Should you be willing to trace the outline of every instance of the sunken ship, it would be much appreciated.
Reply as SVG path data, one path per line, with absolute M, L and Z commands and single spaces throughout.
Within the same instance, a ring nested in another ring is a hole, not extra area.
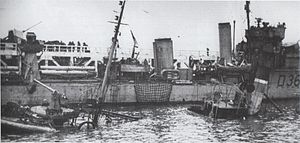
M 45 43 L 41 42 L 33 32 L 27 32 L 26 39 L 23 36 L 24 32 L 19 32 L 15 30 L 10 31 L 7 37 L 1 39 L 1 105 L 6 104 L 8 102 L 15 102 L 21 104 L 39 104 L 44 100 L 49 100 L 53 96 L 48 91 L 41 86 L 33 82 L 36 79 L 64 94 L 69 98 L 68 102 L 80 102 L 87 98 L 101 98 L 104 103 L 125 103 L 148 102 L 176 102 L 201 101 L 209 96 L 213 93 L 212 87 L 216 84 L 209 79 L 213 78 L 223 83 L 230 82 L 234 84 L 238 84 L 245 81 L 255 84 L 255 78 L 259 78 L 267 81 L 267 85 L 262 88 L 256 88 L 256 90 L 268 94 L 270 98 L 294 98 L 299 96 L 299 42 L 288 45 L 282 44 L 285 34 L 285 24 L 280 24 L 275 27 L 258 19 L 257 26 L 248 26 L 246 33 L 247 42 L 243 41 L 237 45 L 235 55 L 237 64 L 230 68 L 231 54 L 231 36 L 227 26 L 223 24 L 219 24 L 220 38 L 220 51 L 223 51 L 219 60 L 214 60 L 206 62 L 200 62 L 199 60 L 190 58 L 187 68 L 182 68 L 180 64 L 173 65 L 176 61 L 173 55 L 173 44 L 171 38 L 166 38 L 156 39 L 153 43 L 153 62 L 146 61 L 140 63 L 136 58 L 134 50 L 136 46 L 133 47 L 133 56 L 126 59 L 117 60 L 113 49 L 109 57 L 100 62 L 93 57 L 86 58 L 90 52 L 86 44 L 81 46 L 77 44 Z M 49 56 L 39 54 L 44 51 L 50 53 Z M 74 55 L 69 57 L 57 57 L 57 55 L 69 55 Z M 116 47 L 116 39 L 112 39 L 113 47 Z M 250 65 L 255 68 L 248 69 L 248 66 L 242 66 L 243 64 Z M 85 56 L 79 57 L 79 53 L 85 54 Z M 227 85 L 222 87 L 226 91 Z

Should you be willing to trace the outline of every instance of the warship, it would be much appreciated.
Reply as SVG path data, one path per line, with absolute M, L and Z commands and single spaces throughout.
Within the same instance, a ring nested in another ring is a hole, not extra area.
M 112 44 L 109 54 L 109 58 L 104 60 L 99 66 L 97 60 L 92 57 L 89 59 L 79 58 L 79 66 L 75 66 L 75 62 L 74 57 L 62 58 L 57 58 L 47 59 L 48 63 L 44 65 L 41 59 L 46 58 L 47 52 L 61 54 L 61 52 L 72 53 L 76 54 L 78 46 L 81 53 L 88 54 L 87 46 L 64 45 L 55 45 L 55 51 L 48 51 L 53 44 L 46 44 L 36 39 L 37 36 L 32 32 L 27 32 L 26 39 L 23 38 L 22 33 L 15 30 L 10 31 L 7 37 L 1 39 L 1 104 L 3 105 L 9 102 L 14 102 L 24 105 L 35 105 L 40 104 L 45 100 L 50 101 L 52 95 L 43 87 L 32 81 L 35 79 L 39 80 L 46 85 L 52 87 L 69 98 L 68 102 L 75 103 L 81 102 L 87 98 L 96 98 L 100 100 L 105 104 L 116 103 L 120 104 L 124 103 L 165 102 L 197 102 L 202 101 L 215 92 L 211 88 L 216 85 L 209 79 L 214 78 L 224 83 L 228 82 L 239 84 L 246 81 L 255 86 L 255 78 L 263 79 L 267 81 L 267 85 L 264 89 L 256 88 L 265 93 L 271 98 L 297 98 L 299 94 L 299 42 L 295 44 L 289 45 L 281 44 L 285 34 L 285 24 L 280 24 L 276 27 L 270 26 L 265 22 L 262 27 L 259 19 L 257 26 L 248 26 L 246 33 L 247 42 L 242 42 L 237 45 L 236 58 L 239 63 L 234 67 L 237 69 L 247 68 L 241 63 L 245 63 L 257 68 L 246 71 L 227 69 L 232 59 L 231 52 L 231 31 L 226 24 L 219 24 L 220 46 L 220 52 L 221 56 L 220 60 L 201 64 L 195 60 L 191 60 L 187 68 L 182 68 L 180 64 L 174 65 L 173 43 L 171 38 L 165 38 L 155 39 L 153 43 L 154 61 L 154 70 L 151 70 L 149 62 L 145 61 L 140 63 L 134 56 L 124 59 L 118 61 L 115 50 L 118 45 L 117 37 L 112 38 Z M 56 76 L 61 75 L 60 78 L 48 78 L 47 73 Z M 55 62 L 53 66 L 49 65 L 49 61 Z M 227 90 L 227 86 L 223 86 L 222 89 Z M 117 15 L 116 19 L 117 21 L 121 18 Z M 45 50 L 45 55 L 39 54 Z M 218 62 L 217 66 L 212 62 Z M 83 78 L 72 78 L 74 77 L 85 77 Z M 233 98 L 234 94 L 229 96 Z M 65 66 L 62 64 L 69 63 Z M 195 71 L 193 67 L 197 67 Z M 95 75 L 99 76 L 91 77 Z
M 300 91 L 299 80 L 299 52 L 300 40 L 296 42 L 288 44 L 283 44 L 282 41 L 285 37 L 286 23 L 280 23 L 276 26 L 270 26 L 268 22 L 262 22 L 262 18 L 256 18 L 257 24 L 256 26 L 250 26 L 249 14 L 250 10 L 249 6 L 250 2 L 247 0 L 245 8 L 247 15 L 247 28 L 245 32 L 245 37 L 247 38 L 247 42 L 243 41 L 238 44 L 236 48 L 237 55 L 236 57 L 241 61 L 243 60 L 254 65 L 255 69 L 253 69 L 256 78 L 259 78 L 267 81 L 268 85 L 266 90 L 264 93 L 268 94 L 272 98 L 299 98 Z
M 22 106 L 21 103 L 9 102 L 1 106 L 1 128 L 4 133 L 18 133 L 47 132 L 55 132 L 62 129 L 71 128 L 83 129 L 85 127 L 88 129 L 95 129 L 98 125 L 99 119 L 101 122 L 101 117 L 105 118 L 106 122 L 111 122 L 113 116 L 134 121 L 140 119 L 139 117 L 130 116 L 103 110 L 101 106 L 102 101 L 97 99 L 87 98 L 79 104 L 72 104 L 64 103 L 67 98 L 66 96 L 58 91 L 38 80 L 40 74 L 36 71 L 28 71 L 37 68 L 37 53 L 43 50 L 47 51 L 50 47 L 43 48 L 42 44 L 36 40 L 35 34 L 31 33 L 26 35 L 27 41 L 21 43 L 21 52 L 24 52 L 25 65 L 30 67 L 30 69 L 26 68 L 25 77 L 21 75 L 20 78 L 26 79 L 27 75 L 29 82 L 34 82 L 35 84 L 30 84 L 32 92 L 35 92 L 36 84 L 46 89 L 51 95 L 51 99 L 38 106 L 31 105 L 29 106 Z M 125 4 L 125 1 L 120 1 L 121 9 L 120 19 L 118 21 L 114 39 L 117 39 L 119 29 Z M 102 86 L 102 88 L 105 87 L 107 79 L 107 71 L 110 67 L 113 53 L 111 51 Z M 52 49 L 59 51 L 65 48 L 67 53 L 68 47 L 66 46 L 52 46 Z M 76 47 L 76 49 L 87 52 L 87 48 Z M 111 50 L 113 50 L 116 46 L 116 41 L 114 41 Z M 74 60 L 61 62 L 64 63 L 69 63 Z M 71 51 L 74 47 L 69 47 Z M 11 39 L 3 39 L 7 41 Z M 102 90 L 102 94 L 106 91 Z M 32 61 L 29 63 L 25 63 L 29 61 Z M 33 74 L 28 74 L 30 72 Z M 48 60 L 47 62 L 52 60 Z

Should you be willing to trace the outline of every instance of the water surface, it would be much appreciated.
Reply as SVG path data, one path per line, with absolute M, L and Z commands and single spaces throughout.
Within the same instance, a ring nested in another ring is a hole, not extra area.
M 186 109 L 192 104 L 162 105 L 146 105 L 130 106 L 110 107 L 106 109 L 109 110 L 124 114 L 139 115 L 143 117 L 143 119 L 136 121 L 128 121 L 120 119 L 116 119 L 110 124 L 103 124 L 98 129 L 86 131 L 70 130 L 63 130 L 57 133 L 23 134 L 25 135 L 2 135 L 1 138 L 2 142 L 34 142 L 41 141 L 52 142 L 56 141 L 61 142 L 300 142 L 300 121 L 299 116 L 295 111 L 296 101 L 283 101 L 278 103 L 285 113 L 279 113 L 270 103 L 264 103 L 262 107 L 261 111 L 258 115 L 242 119 L 230 120 L 220 119 L 216 120 L 211 118 L 190 112 Z

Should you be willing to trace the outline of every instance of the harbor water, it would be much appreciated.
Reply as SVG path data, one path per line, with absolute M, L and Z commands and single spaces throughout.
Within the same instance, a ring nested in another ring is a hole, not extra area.
M 105 107 L 107 108 L 105 109 L 124 114 L 142 116 L 143 118 L 137 121 L 130 121 L 119 119 L 114 119 L 110 124 L 103 124 L 99 127 L 93 130 L 80 131 L 78 130 L 64 130 L 54 133 L 42 133 L 34 134 L 12 135 L 2 134 L 1 138 L 2 142 L 38 142 L 42 141 L 49 142 L 300 142 L 300 122 L 299 115 L 295 111 L 296 106 L 299 102 L 296 100 L 285 100 L 283 101 L 276 101 L 285 113 L 279 113 L 270 103 L 264 102 L 258 115 L 246 118 L 232 120 L 222 119 L 215 119 L 190 112 L 186 109 L 193 104 L 145 105 L 123 106 L 114 107 L 116 106 Z

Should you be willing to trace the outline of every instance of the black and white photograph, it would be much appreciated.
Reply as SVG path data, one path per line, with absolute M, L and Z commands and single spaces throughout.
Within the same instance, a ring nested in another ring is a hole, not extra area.
M 300 141 L 300 1 L 240 0 L 212 1 L 202 0 L 31 0 L 0 0 L 0 26 L 1 86 L 1 142 L 84 142 L 129 143 L 141 142 L 154 143 L 177 143 L 204 142 L 248 143 L 280 142 L 295 143 Z

